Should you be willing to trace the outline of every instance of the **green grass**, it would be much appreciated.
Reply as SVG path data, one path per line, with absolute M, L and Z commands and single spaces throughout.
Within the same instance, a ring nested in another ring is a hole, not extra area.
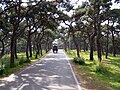
M 15 72 L 20 70 L 20 69 L 25 67 L 31 64 L 32 63 L 33 63 L 41 58 L 43 56 L 39 56 L 39 54 L 37 60 L 35 57 L 35 53 L 34 53 L 32 58 L 30 58 L 30 61 L 32 62 L 24 62 L 28 59 L 26 59 L 26 54 L 24 53 L 18 53 L 17 56 L 18 54 L 18 59 L 15 59 L 15 67 L 11 68 L 10 67 L 10 55 L 8 54 L 4 55 L 0 60 L 0 71 L 2 67 L 2 62 L 4 66 L 3 70 L 4 68 L 3 74 L 0 73 L 0 77 L 5 77 Z M 46 54 L 44 50 L 43 51 L 43 55 L 45 55 Z
M 95 85 L 100 85 L 106 87 L 107 89 L 108 90 L 120 90 L 120 55 L 118 55 L 115 57 L 114 57 L 111 55 L 108 56 L 108 59 L 105 59 L 105 56 L 102 56 L 102 62 L 103 63 L 99 64 L 97 58 L 97 54 L 98 53 L 94 52 L 94 61 L 90 61 L 89 58 L 89 53 L 88 51 L 86 52 L 81 51 L 80 54 L 82 58 L 84 58 L 86 65 L 79 65 L 80 73 L 81 71 L 84 75 L 84 77 L 89 78 L 91 78 L 95 80 L 93 81 L 97 84 Z M 76 52 L 75 50 L 71 50 L 67 52 L 68 55 L 73 58 L 76 56 Z

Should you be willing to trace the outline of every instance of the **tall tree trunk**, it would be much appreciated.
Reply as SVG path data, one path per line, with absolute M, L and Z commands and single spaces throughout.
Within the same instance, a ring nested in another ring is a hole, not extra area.
M 15 30 L 16 30 L 14 26 L 14 28 L 13 33 L 11 37 L 11 41 L 10 50 L 11 50 L 10 57 L 10 67 L 14 67 L 15 65 L 14 66 L 14 61 L 15 49 L 15 40 L 16 42 Z
M 67 51 L 67 42 L 68 41 L 64 40 L 64 49 L 66 53 Z
M 81 39 L 80 41 L 76 41 L 76 43 L 77 43 L 79 48 L 79 52 L 81 52 Z
M 90 60 L 93 61 L 94 59 L 93 55 L 94 47 L 94 39 L 97 33 L 96 30 L 96 24 L 94 22 L 94 31 L 92 35 L 91 34 L 89 39 L 90 45 Z
M 100 38 L 98 34 L 97 33 L 96 40 L 97 51 L 98 57 L 98 59 L 101 63 L 102 58 L 101 57 L 101 49 Z
M 0 39 L 0 41 L 2 45 L 2 49 L 0 55 L 1 58 L 4 54 L 4 51 L 5 49 L 3 40 Z
M 30 57 L 32 57 L 32 50 L 31 37 L 31 29 L 28 33 L 28 37 L 29 41 L 28 43 L 29 45 L 28 46 L 30 54 Z
M 32 57 L 32 51 L 31 38 L 31 31 L 29 31 L 28 34 L 27 41 L 26 54 L 27 59 L 29 60 L 29 51 L 30 53 L 30 57 Z
M 32 57 L 32 47 L 31 40 L 31 36 L 29 39 L 29 47 L 30 57 Z
M 91 36 L 90 41 L 90 60 L 93 61 L 94 60 L 93 53 L 93 44 L 94 40 Z
M 20 9 L 21 5 L 21 2 L 20 4 L 21 0 L 19 0 L 19 3 L 18 8 L 16 5 L 14 9 L 16 14 L 17 14 L 17 16 L 19 17 L 15 18 L 15 22 L 14 20 L 12 24 L 13 24 L 13 32 L 11 37 L 11 41 L 10 50 L 11 51 L 10 54 L 10 67 L 14 67 L 15 66 L 14 61 L 14 57 L 16 53 L 16 42 L 17 38 L 16 34 L 18 34 L 16 32 L 18 29 L 20 21 L 20 11 L 21 7 Z
M 112 29 L 112 39 L 113 51 L 113 56 L 116 56 L 115 43 L 114 31 Z
M 107 60 L 108 54 L 108 49 L 109 37 L 109 31 L 107 30 L 106 43 L 106 55 L 105 56 Z
M 96 41 L 96 45 L 98 57 L 98 59 L 101 63 L 102 58 L 101 49 L 101 39 L 100 41 L 101 35 L 100 25 L 99 18 L 96 23 L 97 23 L 97 30 Z
M 40 51 L 41 57 L 43 54 L 41 44 L 42 43 L 39 44 Z
M 77 57 L 80 57 L 79 48 L 79 46 L 76 41 L 75 38 L 74 32 L 72 32 L 73 39 L 74 45 L 75 43 L 77 53 Z
M 109 19 L 108 21 L 107 30 L 106 43 L 106 55 L 105 56 L 107 60 L 108 54 L 108 50 L 109 38 Z
M 15 58 L 18 59 L 17 52 L 17 46 L 16 48 L 17 44 L 17 41 L 15 41 Z
M 38 55 L 40 50 L 39 49 L 39 44 L 37 42 L 36 46 L 37 50 L 36 51 L 36 57 L 35 57 L 36 59 Z
M 26 57 L 29 61 L 29 52 L 28 54 L 29 50 L 29 34 L 27 40 L 26 52 Z
M 46 45 L 46 54 L 48 51 L 48 42 L 49 38 L 47 36 Z
M 95 15 L 94 17 L 94 30 L 93 34 L 91 34 L 89 39 L 90 45 L 90 60 L 93 61 L 94 59 L 93 55 L 94 45 L 93 47 L 94 43 L 94 41 L 96 34 L 97 36 L 97 32 L 96 21 L 97 21 Z M 94 8 L 95 10 L 95 7 Z
M 98 57 L 98 59 L 101 63 L 102 58 L 101 53 L 101 41 L 100 40 L 101 36 L 100 23 L 101 25 L 100 16 L 100 5 L 99 4 L 96 6 L 94 6 L 95 11 L 96 11 L 95 15 L 95 19 L 94 24 L 96 28 L 97 33 L 96 38 L 96 46 Z
M 33 42 L 33 54 L 35 54 L 36 49 L 36 45 L 34 40 Z

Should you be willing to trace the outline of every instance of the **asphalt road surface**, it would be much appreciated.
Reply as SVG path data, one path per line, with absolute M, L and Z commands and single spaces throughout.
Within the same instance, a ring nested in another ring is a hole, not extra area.
M 0 90 L 81 90 L 81 86 L 80 88 L 78 81 L 68 60 L 69 59 L 63 51 L 64 50 L 59 50 L 58 53 L 53 54 L 51 50 L 45 57 L 28 67 L 20 72 L 16 74 L 13 74 L 8 77 L 4 78 L 1 80 L 0 81 Z

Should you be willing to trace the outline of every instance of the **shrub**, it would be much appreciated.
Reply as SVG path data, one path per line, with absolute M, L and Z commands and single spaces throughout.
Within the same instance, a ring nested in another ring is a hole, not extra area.
M 75 57 L 73 60 L 73 62 L 77 63 L 81 65 L 85 65 L 85 62 L 83 58 Z
M 24 63 L 25 62 L 24 57 L 21 57 L 19 61 L 19 63 L 20 65 Z
M 102 74 L 104 74 L 108 72 L 108 69 L 104 64 L 100 63 L 97 65 L 96 66 L 96 72 L 98 72 Z

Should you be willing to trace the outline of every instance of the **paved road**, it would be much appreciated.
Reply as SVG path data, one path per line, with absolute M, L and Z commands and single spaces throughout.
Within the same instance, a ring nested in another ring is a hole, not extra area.
M 43 58 L 35 63 L 29 67 L 28 67 L 22 71 L 16 74 L 13 74 L 6 78 L 5 78 L 1 81 L 0 82 L 0 90 L 81 90 L 80 85 L 79 87 L 78 82 L 74 74 L 70 64 L 67 57 L 63 51 L 64 50 L 58 50 L 60 51 L 56 54 L 53 54 L 52 51 Z

